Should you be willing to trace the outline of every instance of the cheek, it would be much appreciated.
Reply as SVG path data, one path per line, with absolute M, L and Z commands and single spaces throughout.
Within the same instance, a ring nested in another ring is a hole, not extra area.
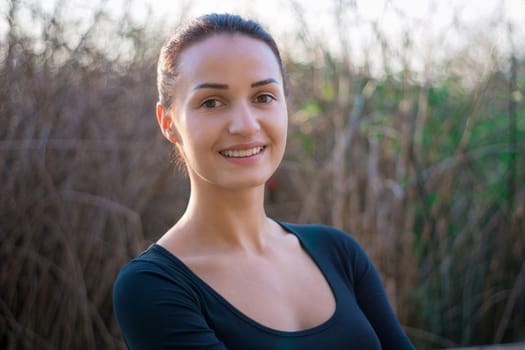
M 187 156 L 195 158 L 208 152 L 213 149 L 214 143 L 218 138 L 218 133 L 220 129 L 220 125 L 216 125 L 213 121 L 207 120 L 203 120 L 199 118 L 191 118 L 184 123 L 181 141 L 182 139 L 181 145 L 184 151 Z
M 284 110 L 280 112 L 280 116 L 275 124 L 276 131 L 279 135 L 279 138 L 283 139 L 283 143 L 287 142 L 286 141 L 287 136 L 288 120 L 288 116 L 287 111 L 285 108 Z

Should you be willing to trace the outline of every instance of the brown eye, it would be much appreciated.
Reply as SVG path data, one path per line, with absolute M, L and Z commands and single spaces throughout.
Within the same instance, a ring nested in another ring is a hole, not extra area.
M 217 108 L 223 105 L 219 100 L 215 99 L 207 99 L 209 100 L 205 100 L 201 105 L 201 107 L 209 109 Z
M 276 99 L 271 95 L 269 94 L 263 94 L 261 95 L 260 95 L 255 98 L 255 102 L 258 103 L 265 104 L 270 103 Z

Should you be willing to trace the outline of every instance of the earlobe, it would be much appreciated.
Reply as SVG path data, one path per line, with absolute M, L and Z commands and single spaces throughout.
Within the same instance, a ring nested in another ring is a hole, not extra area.
M 177 143 L 178 139 L 176 135 L 172 119 L 168 112 L 159 101 L 156 106 L 156 114 L 158 123 L 162 133 L 164 137 L 173 143 Z

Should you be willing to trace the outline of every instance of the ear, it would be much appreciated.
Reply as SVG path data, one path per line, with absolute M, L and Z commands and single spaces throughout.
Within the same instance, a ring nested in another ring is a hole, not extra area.
M 156 115 L 159 126 L 164 137 L 170 142 L 175 144 L 179 142 L 178 134 L 170 114 L 168 110 L 159 102 L 157 102 L 156 107 Z

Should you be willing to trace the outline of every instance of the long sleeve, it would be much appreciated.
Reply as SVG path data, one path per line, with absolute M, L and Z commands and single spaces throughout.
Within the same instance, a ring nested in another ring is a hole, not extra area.
M 401 327 L 399 322 L 392 309 L 377 271 L 368 257 L 360 247 L 355 247 L 356 254 L 353 257 L 352 266 L 354 278 L 354 289 L 358 303 L 379 337 L 383 350 L 411 350 L 415 349 L 407 336 Z
M 120 273 L 115 283 L 113 298 L 115 314 L 128 348 L 133 350 L 146 349 L 199 349 L 222 350 L 227 349 L 223 343 L 217 338 L 214 331 L 209 327 L 203 314 L 197 297 L 183 281 L 179 283 L 155 265 L 142 261 L 129 263 Z

